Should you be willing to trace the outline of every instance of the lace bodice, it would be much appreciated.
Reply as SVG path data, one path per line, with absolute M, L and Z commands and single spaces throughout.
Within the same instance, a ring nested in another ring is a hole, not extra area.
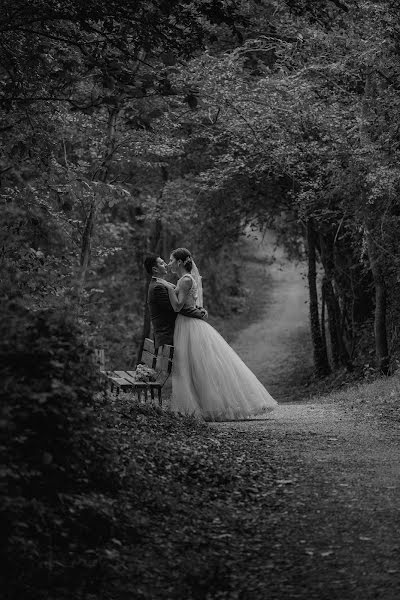
M 189 292 L 184 305 L 184 308 L 191 308 L 196 306 L 198 297 L 197 284 L 193 276 L 188 273 L 179 279 L 177 283 L 178 288 L 180 284 L 183 279 L 189 277 L 192 281 L 192 286 Z

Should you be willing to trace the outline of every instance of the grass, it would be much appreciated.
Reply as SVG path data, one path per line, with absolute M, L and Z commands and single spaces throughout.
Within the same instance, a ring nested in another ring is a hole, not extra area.
M 349 410 L 357 411 L 360 415 L 378 417 L 395 422 L 400 422 L 400 372 L 396 372 L 395 374 L 388 377 L 381 377 L 371 382 L 360 382 L 345 386 L 344 389 L 333 391 L 327 394 L 322 394 L 313 397 L 309 400 L 313 402 L 332 403 L 339 403 L 344 407 Z

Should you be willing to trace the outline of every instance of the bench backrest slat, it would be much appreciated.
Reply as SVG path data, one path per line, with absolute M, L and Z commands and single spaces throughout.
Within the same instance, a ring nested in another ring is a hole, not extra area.
M 154 354 L 154 349 L 155 351 L 153 340 L 149 339 L 150 338 L 145 338 L 143 348 L 143 350 L 145 350 L 149 352 Z
M 163 356 L 172 360 L 173 359 L 174 351 L 174 346 L 168 345 L 163 345 L 159 350 L 159 355 L 161 352 L 162 356 Z
M 98 368 L 102 371 L 105 369 L 105 353 L 104 349 L 94 349 L 93 354 L 93 361 Z
M 156 370 L 157 360 L 157 355 L 151 353 L 146 350 L 143 350 L 141 358 L 141 362 L 142 362 L 152 369 Z
M 157 358 L 156 369 L 154 370 L 159 371 L 165 372 L 169 374 L 170 374 L 172 369 L 172 361 L 168 358 L 161 356 Z
M 141 360 L 141 361 L 158 372 L 159 375 L 165 374 L 170 375 L 172 368 L 172 362 L 174 351 L 174 347 L 170 345 L 163 345 L 160 349 L 155 350 L 153 339 L 145 338 Z

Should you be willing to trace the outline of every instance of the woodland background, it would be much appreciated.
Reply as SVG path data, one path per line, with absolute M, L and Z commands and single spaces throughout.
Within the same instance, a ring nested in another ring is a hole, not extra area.
M 96 420 L 89 347 L 105 347 L 110 368 L 134 363 L 149 324 L 145 308 L 146 281 L 142 257 L 152 251 L 167 257 L 174 246 L 189 245 L 204 277 L 205 298 L 212 319 L 240 310 L 246 302 L 245 283 L 240 261 L 240 240 L 247 226 L 274 229 L 292 259 L 307 259 L 311 332 L 317 377 L 340 369 L 373 375 L 395 371 L 400 348 L 399 326 L 400 110 L 400 8 L 395 0 L 162 0 L 112 1 L 0 0 L 1 267 L 0 295 L 3 309 L 0 346 L 4 404 L 1 421 L 2 449 L 11 448 L 3 475 L 11 486 L 2 517 L 11 541 L 7 562 L 11 573 L 23 547 L 27 583 L 13 583 L 18 598 L 18 585 L 43 585 L 60 571 L 61 588 L 71 574 L 62 560 L 39 559 L 42 547 L 62 547 L 73 529 L 83 544 L 85 531 L 57 514 L 55 495 L 67 506 L 74 494 L 82 495 L 77 510 L 103 517 L 105 523 L 117 518 L 103 496 L 119 482 L 104 475 L 107 445 Z M 51 507 L 53 533 L 43 526 Z M 88 502 L 87 488 L 98 496 Z M 33 525 L 23 519 L 30 513 Z
M 276 229 L 291 255 L 298 258 L 308 247 L 311 323 L 317 373 L 323 374 L 344 364 L 348 367 L 375 347 L 379 369 L 390 370 L 399 345 L 398 325 L 399 113 L 399 10 L 396 2 L 216 1 L 201 2 L 29 2 L 1 2 L 1 94 L 2 300 L 19 299 L 29 310 L 50 309 L 67 310 L 76 315 L 93 345 L 106 347 L 111 366 L 132 361 L 149 326 L 144 317 L 146 279 L 141 262 L 149 250 L 167 257 L 174 246 L 189 245 L 204 274 L 207 302 L 211 313 L 237 309 L 243 283 L 235 256 L 237 243 L 247 223 Z M 316 290 L 315 261 L 323 265 L 322 290 Z

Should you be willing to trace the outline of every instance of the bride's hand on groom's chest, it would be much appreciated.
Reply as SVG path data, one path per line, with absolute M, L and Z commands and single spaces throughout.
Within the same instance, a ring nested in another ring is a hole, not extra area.
M 163 285 L 167 288 L 175 289 L 177 287 L 174 284 L 163 279 L 158 279 L 157 277 L 157 282 Z

